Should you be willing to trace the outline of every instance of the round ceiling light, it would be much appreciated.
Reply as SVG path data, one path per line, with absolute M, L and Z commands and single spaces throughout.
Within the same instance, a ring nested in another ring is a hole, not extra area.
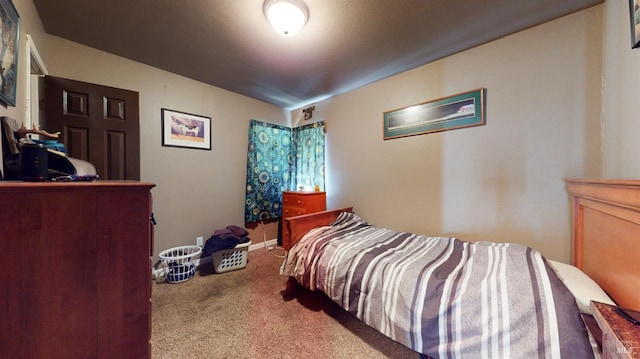
M 301 0 L 265 0 L 263 7 L 264 13 L 266 17 L 272 25 L 276 32 L 286 36 L 291 36 L 296 34 L 304 25 L 307 21 L 309 15 L 307 5 Z

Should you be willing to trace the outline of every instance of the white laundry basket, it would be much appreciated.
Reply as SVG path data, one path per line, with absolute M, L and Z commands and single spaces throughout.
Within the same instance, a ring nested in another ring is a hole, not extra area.
M 185 281 L 193 277 L 196 271 L 196 261 L 202 252 L 202 248 L 198 246 L 190 245 L 171 248 L 161 252 L 159 257 L 163 265 L 163 274 L 166 278 L 166 282 L 173 283 L 177 283 Z
M 212 257 L 214 269 L 215 273 L 222 273 L 234 270 L 245 268 L 247 264 L 248 252 L 248 248 L 251 242 L 239 244 L 233 248 L 220 250 L 220 251 L 213 252 Z

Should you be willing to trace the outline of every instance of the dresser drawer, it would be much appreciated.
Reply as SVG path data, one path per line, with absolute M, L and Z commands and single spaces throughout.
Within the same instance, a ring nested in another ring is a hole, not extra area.
M 284 217 L 317 212 L 326 210 L 326 193 L 323 192 L 288 191 L 290 192 L 283 192 L 282 202 L 283 208 L 283 215 Z M 285 211 L 289 208 L 289 216 Z
M 313 201 L 313 197 L 308 195 L 291 193 L 286 193 L 283 197 L 283 206 L 305 207 Z
M 283 206 L 283 210 L 282 214 L 283 218 L 286 218 L 300 215 L 307 214 L 307 212 L 306 208 L 302 207 L 298 207 L 288 206 L 284 205 L 286 206 Z
M 326 210 L 326 192 L 296 191 L 284 191 L 282 198 L 282 218 L 285 219 L 291 217 L 318 212 Z M 286 248 L 291 248 L 289 227 L 282 221 L 282 242 L 278 243 L 285 245 L 286 243 Z

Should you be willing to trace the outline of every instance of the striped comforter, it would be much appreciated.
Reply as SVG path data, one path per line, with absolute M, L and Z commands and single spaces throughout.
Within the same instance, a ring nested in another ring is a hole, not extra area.
M 281 269 L 283 275 L 295 277 L 300 284 L 313 290 L 320 290 L 345 309 L 385 335 L 420 353 L 436 358 L 591 358 L 593 354 L 586 330 L 573 297 L 539 253 L 530 248 L 516 244 L 481 242 L 471 243 L 444 237 L 431 237 L 399 232 L 371 226 L 353 213 L 343 213 L 332 225 L 314 229 L 289 251 Z

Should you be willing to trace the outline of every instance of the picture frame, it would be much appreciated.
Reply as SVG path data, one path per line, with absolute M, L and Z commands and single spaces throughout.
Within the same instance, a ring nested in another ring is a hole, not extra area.
M 173 147 L 178 147 L 207 150 L 211 150 L 211 118 L 184 112 L 163 108 L 161 109 L 162 125 L 162 146 Z
M 481 88 L 473 90 L 394 110 L 383 112 L 383 136 L 384 140 L 444 131 L 475 126 L 485 125 L 485 106 L 486 88 Z
M 2 69 L 0 69 L 0 103 L 5 107 L 16 105 L 16 89 L 18 78 L 18 64 L 20 25 L 20 18 L 14 5 L 11 0 L 0 0 L 0 14 L 1 26 L 0 31 L 2 35 L 0 37 L 0 57 L 5 63 Z
M 632 49 L 639 48 L 640 46 L 640 0 L 629 0 L 630 18 L 631 41 Z

